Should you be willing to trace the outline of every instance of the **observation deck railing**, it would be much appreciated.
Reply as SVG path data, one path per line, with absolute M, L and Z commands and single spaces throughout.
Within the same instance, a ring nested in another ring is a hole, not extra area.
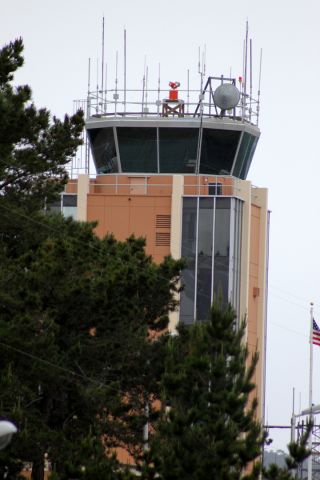
M 99 118 L 103 117 L 108 118 L 112 117 L 127 118 L 133 117 L 138 118 L 174 117 L 185 118 L 201 118 L 224 117 L 247 122 L 253 125 L 258 125 L 260 105 L 259 94 L 257 99 L 253 98 L 251 94 L 247 93 L 244 85 L 239 83 L 238 88 L 240 95 L 240 99 L 236 107 L 222 112 L 214 103 L 214 90 L 223 83 L 231 83 L 236 86 L 236 79 L 221 77 L 209 77 L 203 89 L 178 89 L 178 100 L 170 100 L 169 88 L 165 89 L 119 89 L 97 90 L 88 92 L 87 100 L 75 100 L 74 105 L 75 110 L 80 109 L 85 111 L 88 119 L 94 117 Z M 169 105 L 170 109 L 164 108 Z

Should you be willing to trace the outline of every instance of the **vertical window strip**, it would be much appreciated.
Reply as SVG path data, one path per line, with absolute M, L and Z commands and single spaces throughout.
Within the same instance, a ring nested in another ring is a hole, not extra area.
M 198 236 L 199 216 L 199 197 L 197 197 L 197 204 L 196 231 L 196 243 L 195 262 L 195 281 L 194 300 L 194 322 L 196 321 L 197 303 L 197 286 L 198 266 Z
M 158 175 L 160 172 L 160 154 L 159 131 L 159 127 L 157 127 L 156 130 L 156 137 L 157 155 L 157 169 Z
M 211 275 L 212 279 L 211 284 L 211 305 L 213 304 L 214 296 L 214 261 L 215 241 L 215 235 L 216 215 L 216 199 L 214 196 L 213 211 L 213 220 L 212 239 L 212 256 Z
M 229 279 L 228 286 L 228 301 L 234 305 L 234 272 L 235 264 L 234 260 L 235 248 L 234 241 L 235 243 L 235 200 L 233 197 L 231 200 L 230 210 L 229 237 L 229 268 L 228 275 Z

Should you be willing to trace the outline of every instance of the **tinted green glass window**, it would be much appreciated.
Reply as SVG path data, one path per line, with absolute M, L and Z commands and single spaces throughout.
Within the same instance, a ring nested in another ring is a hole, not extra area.
M 214 248 L 214 295 L 216 299 L 221 297 L 224 304 L 228 303 L 229 272 L 230 235 L 230 198 L 216 198 L 215 223 Z
M 139 173 L 157 173 L 157 141 L 156 128 L 117 127 L 117 133 L 121 163 L 122 172 Z
M 159 140 L 160 162 L 160 173 L 195 173 L 196 164 L 197 148 L 199 130 L 194 128 L 159 128 Z
M 114 137 L 112 128 L 105 128 L 101 129 L 89 129 L 88 134 L 92 150 L 93 157 L 97 173 L 99 174 L 108 173 L 114 173 L 118 172 L 118 165 L 115 146 Z
M 191 324 L 194 320 L 194 307 L 195 285 L 196 246 L 197 214 L 197 198 L 193 197 L 194 198 L 184 198 L 183 203 L 182 235 L 182 257 L 187 261 L 187 266 L 182 273 L 182 282 L 184 288 L 181 294 L 180 309 L 180 321 L 186 324 Z
M 258 141 L 258 137 L 256 137 L 252 136 L 249 148 L 248 149 L 245 161 L 243 163 L 242 168 L 240 174 L 240 178 L 242 179 L 246 179 L 252 160 Z
M 249 170 L 253 155 L 258 141 L 258 137 L 251 135 L 246 132 L 244 132 L 242 137 L 241 142 L 236 161 L 235 167 L 233 173 L 234 176 L 243 179 L 245 179 Z
M 212 271 L 212 258 L 213 236 L 213 214 L 214 198 L 199 198 L 199 205 L 198 236 L 198 254 L 197 277 L 197 320 L 207 320 L 211 304 Z
M 216 175 L 230 174 L 238 144 L 241 132 L 228 130 L 222 130 L 204 129 L 203 131 L 201 152 L 200 173 L 207 174 L 218 174 Z

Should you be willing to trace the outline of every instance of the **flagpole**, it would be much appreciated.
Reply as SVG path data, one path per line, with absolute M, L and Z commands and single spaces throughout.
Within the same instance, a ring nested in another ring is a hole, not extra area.
M 310 357 L 309 380 L 309 408 L 310 414 L 309 421 L 313 423 L 313 419 L 312 406 L 313 408 L 312 400 L 312 396 L 313 392 L 312 388 L 313 374 L 313 304 L 311 301 L 310 306 L 310 336 L 309 340 L 310 344 Z M 312 453 L 308 458 L 308 480 L 312 480 Z M 312 451 L 312 430 L 309 437 L 309 450 Z

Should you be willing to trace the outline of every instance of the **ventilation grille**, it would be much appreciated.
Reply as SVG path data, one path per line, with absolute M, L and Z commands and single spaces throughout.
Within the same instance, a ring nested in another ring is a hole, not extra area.
M 170 232 L 156 232 L 156 246 L 170 246 Z
M 157 215 L 156 218 L 156 228 L 163 228 L 170 229 L 171 225 L 171 216 L 169 215 Z

